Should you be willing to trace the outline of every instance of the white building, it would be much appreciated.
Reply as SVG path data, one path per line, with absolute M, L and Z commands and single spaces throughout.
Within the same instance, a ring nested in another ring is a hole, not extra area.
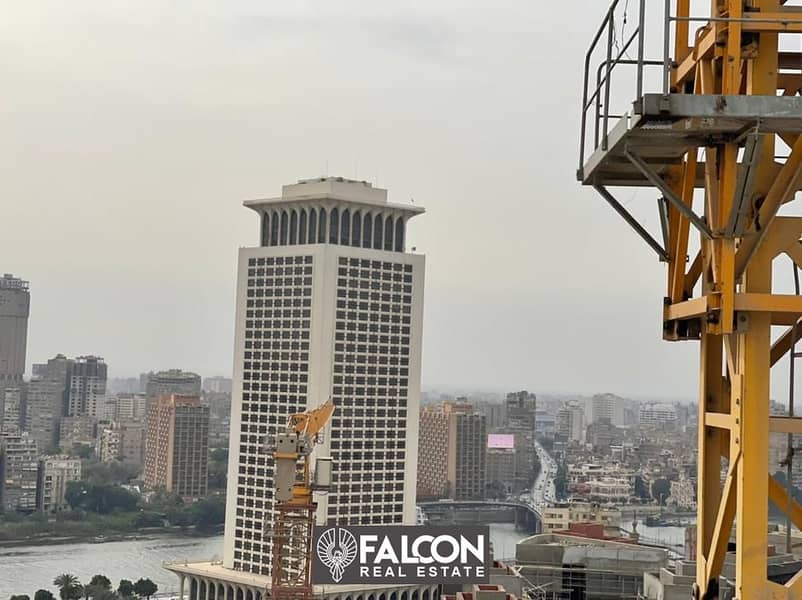
M 269 575 L 272 549 L 264 530 L 273 524 L 272 462 L 264 445 L 290 414 L 318 406 L 331 397 L 337 409 L 317 454 L 333 457 L 335 489 L 318 499 L 318 524 L 331 520 L 346 524 L 394 525 L 415 523 L 415 502 L 424 271 L 425 257 L 404 252 L 407 220 L 423 212 L 422 207 L 387 203 L 387 192 L 368 183 L 335 178 L 320 178 L 282 187 L 282 197 L 245 202 L 261 217 L 261 247 L 240 249 L 239 260 L 229 474 L 235 478 L 228 487 L 223 567 Z
M 595 395 L 588 400 L 587 420 L 589 424 L 597 422 L 601 420 L 607 420 L 616 427 L 624 427 L 626 424 L 625 413 L 625 409 L 627 401 L 623 398 L 609 393 Z
M 665 403 L 649 403 L 640 405 L 639 412 L 639 424 L 649 426 L 663 426 L 676 424 L 677 420 L 677 412 L 673 405 Z
M 40 461 L 40 487 L 37 493 L 37 508 L 47 513 L 57 512 L 68 508 L 65 498 L 68 482 L 81 480 L 81 459 L 73 459 L 63 456 L 43 457 Z
M 579 403 L 573 402 L 568 403 L 559 410 L 557 416 L 557 432 L 565 437 L 570 441 L 580 443 L 584 443 L 586 435 L 585 410 Z

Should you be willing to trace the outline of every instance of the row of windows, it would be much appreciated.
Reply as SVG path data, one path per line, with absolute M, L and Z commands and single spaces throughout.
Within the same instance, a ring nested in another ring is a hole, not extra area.
M 245 333 L 245 355 L 238 471 L 237 506 L 237 518 L 235 532 L 235 545 L 255 541 L 254 548 L 259 548 L 265 524 L 272 522 L 272 462 L 265 452 L 265 443 L 268 433 L 289 416 L 305 408 L 308 372 L 313 260 L 312 256 L 266 257 L 249 259 Z M 269 564 L 269 558 L 254 554 L 252 559 L 257 562 L 246 569 L 259 571 Z
M 300 256 L 287 256 L 250 258 L 248 264 L 251 267 L 269 265 L 304 265 L 302 264 L 313 265 L 313 256 L 309 255 L 302 255 Z
M 261 246 L 278 246 L 326 243 L 391 251 L 404 252 L 405 217 L 380 214 L 364 213 L 360 210 L 345 209 L 341 212 L 336 206 L 332 209 L 310 207 L 295 209 L 280 209 L 264 212 L 262 221 Z

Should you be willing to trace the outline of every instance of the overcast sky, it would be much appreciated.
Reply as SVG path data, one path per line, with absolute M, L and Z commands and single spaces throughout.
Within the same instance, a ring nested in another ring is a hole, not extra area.
M 240 205 L 244 199 L 278 195 L 282 184 L 325 174 L 369 179 L 389 189 L 390 201 L 425 205 L 427 213 L 411 222 L 409 244 L 427 255 L 423 384 L 692 397 L 696 394 L 696 344 L 668 344 L 659 339 L 665 268 L 594 192 L 575 183 L 583 54 L 607 3 L 585 0 L 555 4 L 504 0 L 280 2 L 242 0 L 47 2 L 3 2 L 0 24 L 0 152 L 0 268 L 32 282 L 28 362 L 40 362 L 57 353 L 103 355 L 113 377 L 176 366 L 209 375 L 231 373 L 236 250 L 257 243 L 257 216 Z M 653 224 L 654 192 L 624 195 L 630 209 Z

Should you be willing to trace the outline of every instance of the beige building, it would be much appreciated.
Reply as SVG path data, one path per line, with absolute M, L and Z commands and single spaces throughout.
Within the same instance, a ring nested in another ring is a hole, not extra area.
M 47 513 L 59 512 L 68 508 L 65 498 L 67 489 L 67 484 L 72 481 L 81 481 L 81 460 L 69 458 L 65 456 L 48 456 L 39 460 L 39 484 L 37 490 L 37 509 Z
M 472 405 L 464 401 L 442 403 L 438 406 L 424 408 L 421 412 L 418 447 L 418 497 L 446 497 L 459 500 L 468 499 L 480 499 L 484 497 L 486 480 L 486 447 L 487 439 L 485 415 L 474 411 Z M 422 495 L 421 482 L 424 490 L 432 495 Z
M 446 458 L 448 451 L 448 445 L 449 420 L 446 412 L 438 408 L 424 407 L 420 412 L 418 447 L 417 482 L 417 497 L 421 499 L 437 499 L 446 497 L 448 476 Z
M 146 428 L 145 423 L 134 421 L 129 422 L 116 422 L 103 429 L 99 436 L 97 455 L 102 462 L 118 461 L 144 463 Z
M 544 508 L 542 512 L 542 534 L 568 530 L 571 523 L 592 523 L 601 524 L 607 527 L 617 526 L 621 517 L 620 512 L 616 509 L 602 507 L 597 504 L 585 502 L 564 502 L 552 504 Z
M 86 445 L 95 447 L 97 428 L 97 419 L 91 416 L 83 415 L 85 416 L 66 416 L 61 418 L 59 428 L 59 445 L 63 450 L 68 450 L 78 445 Z
M 151 402 L 148 412 L 144 473 L 144 484 L 151 488 L 161 488 L 178 495 L 187 500 L 193 500 L 207 496 L 208 472 L 207 468 L 208 456 L 208 435 L 209 409 L 201 404 L 199 397 L 191 396 L 170 395 Z

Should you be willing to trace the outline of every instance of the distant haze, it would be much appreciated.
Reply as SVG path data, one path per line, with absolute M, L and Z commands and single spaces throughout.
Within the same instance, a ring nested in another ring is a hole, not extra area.
M 505 0 L 489 2 L 258 2 L 254 0 L 171 2 L 90 2 L 5 2 L 0 23 L 0 77 L 4 89 L 0 112 L 0 219 L 0 268 L 31 281 L 30 364 L 58 353 L 102 355 L 113 377 L 135 375 L 144 370 L 178 367 L 208 375 L 231 374 L 236 247 L 257 244 L 257 216 L 240 205 L 244 199 L 279 195 L 282 183 L 325 174 L 367 179 L 389 189 L 390 201 L 422 204 L 428 211 L 409 225 L 409 244 L 427 255 L 423 384 L 582 392 L 607 391 L 670 397 L 695 396 L 698 344 L 668 344 L 660 341 L 664 267 L 594 192 L 575 183 L 583 53 L 607 3 L 589 0 L 555 4 Z M 642 190 L 628 208 L 652 225 L 656 224 L 655 192 Z

